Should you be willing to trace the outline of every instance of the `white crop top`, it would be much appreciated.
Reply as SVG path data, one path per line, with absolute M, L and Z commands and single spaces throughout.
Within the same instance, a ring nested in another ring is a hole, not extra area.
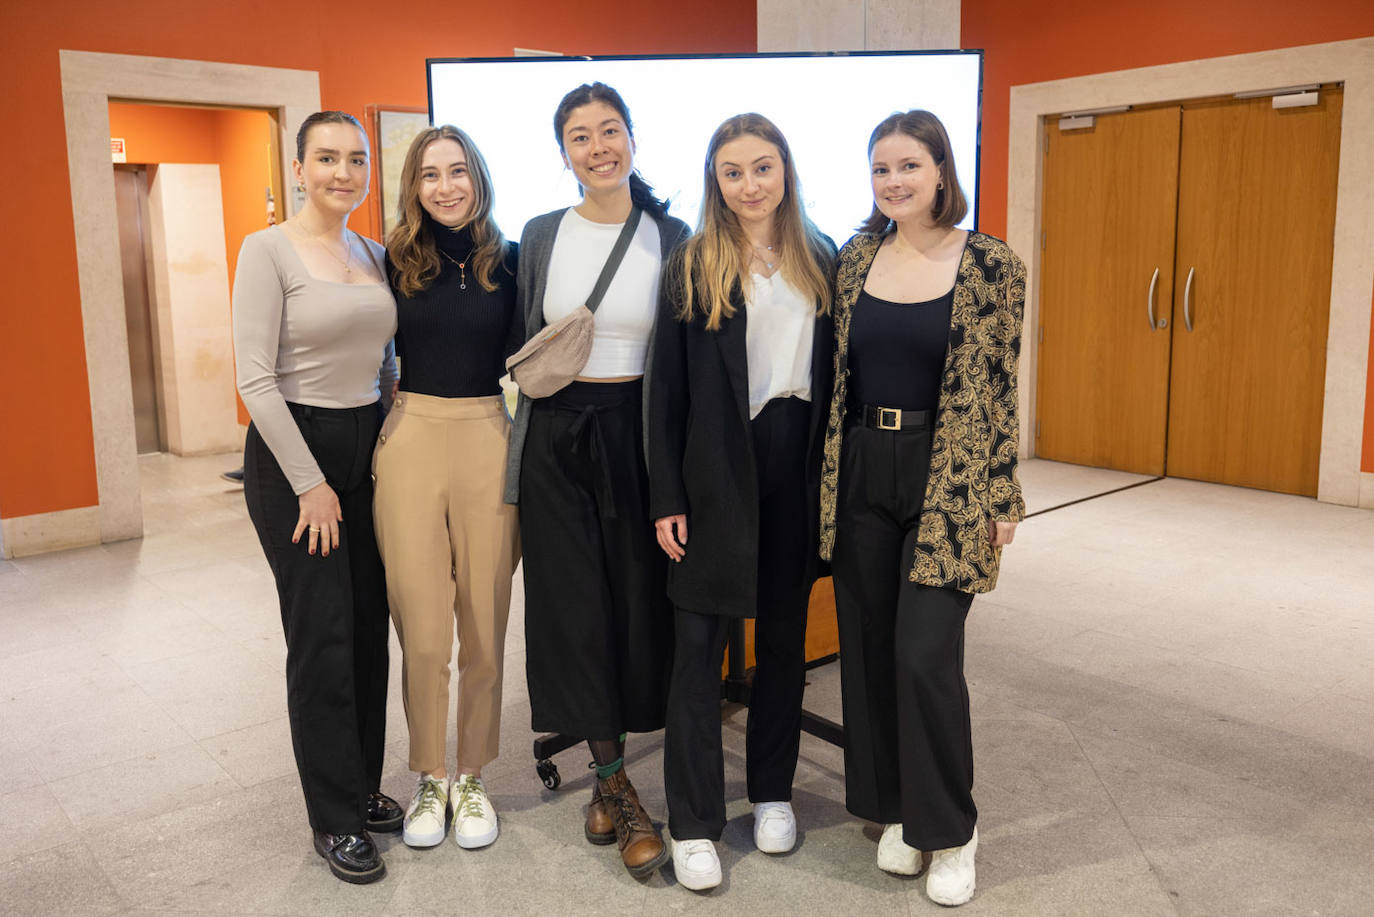
M 580 375 L 590 378 L 607 378 L 642 375 L 657 305 L 661 254 L 660 232 L 654 220 L 644 213 L 623 260 L 595 313 L 593 344 L 589 359 Z M 585 304 L 624 225 L 593 223 L 569 207 L 562 218 L 551 253 L 543 305 L 544 322 L 548 325 L 572 313 L 577 307 Z
M 809 402 L 811 398 L 811 364 L 816 305 L 786 280 L 780 272 L 770 277 L 751 273 L 752 284 L 747 296 L 746 345 L 750 415 L 752 421 L 770 399 L 794 396 Z

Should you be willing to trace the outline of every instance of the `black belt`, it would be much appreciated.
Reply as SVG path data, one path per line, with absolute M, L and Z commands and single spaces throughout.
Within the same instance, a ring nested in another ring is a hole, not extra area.
M 854 410 L 851 415 L 855 420 L 872 429 L 895 431 L 917 429 L 931 426 L 935 412 L 931 410 L 906 410 L 865 405 Z

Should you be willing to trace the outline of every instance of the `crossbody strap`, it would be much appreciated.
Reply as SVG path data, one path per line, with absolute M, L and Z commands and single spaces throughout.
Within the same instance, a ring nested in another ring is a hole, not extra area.
M 585 305 L 588 310 L 594 313 L 613 279 L 627 251 L 642 216 L 642 210 L 636 206 L 632 210 L 626 221 Z

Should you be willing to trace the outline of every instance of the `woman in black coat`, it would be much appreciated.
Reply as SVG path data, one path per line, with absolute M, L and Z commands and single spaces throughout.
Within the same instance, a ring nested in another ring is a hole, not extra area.
M 675 608 L 675 655 L 669 691 L 665 745 L 665 782 L 676 879 L 688 889 L 710 888 L 720 883 L 720 865 L 714 847 L 725 825 L 724 774 L 719 715 L 719 681 L 724 648 L 733 618 L 756 617 L 756 667 L 746 739 L 749 799 L 755 803 L 755 843 L 763 852 L 784 853 L 795 844 L 796 826 L 789 800 L 798 751 L 804 672 L 806 611 L 817 565 L 820 446 L 833 340 L 829 308 L 834 246 L 804 215 L 793 160 L 782 133 L 764 116 L 749 113 L 728 119 L 712 136 L 705 162 L 705 186 L 700 229 L 665 266 L 649 396 L 648 433 L 651 513 L 661 547 L 672 560 L 667 589 Z

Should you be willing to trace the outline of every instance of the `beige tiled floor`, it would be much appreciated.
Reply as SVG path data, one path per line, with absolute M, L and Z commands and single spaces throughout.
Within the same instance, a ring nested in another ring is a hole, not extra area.
M 157 456 L 143 459 L 146 536 L 143 540 L 0 563 L 0 804 L 12 818 L 0 856 L 0 912 L 7 914 L 635 914 L 685 911 L 772 914 L 934 914 L 920 882 L 889 877 L 872 866 L 877 832 L 844 812 L 839 751 L 804 736 L 794 800 L 803 832 L 796 852 L 776 859 L 753 852 L 743 785 L 743 711 L 724 712 L 730 822 L 721 846 L 727 880 L 709 896 L 676 888 L 670 870 L 641 883 L 624 873 L 613 851 L 585 844 L 579 823 L 589 784 L 581 750 L 559 755 L 564 788 L 547 792 L 533 774 L 524 679 L 521 613 L 512 614 L 502 755 L 486 775 L 503 820 L 501 840 L 485 851 L 413 851 L 384 837 L 389 876 L 362 889 L 332 880 L 310 848 L 285 720 L 281 638 L 273 588 L 236 490 L 217 479 L 234 457 L 180 460 Z M 968 629 L 967 668 L 973 701 L 980 818 L 979 891 L 966 913 L 1122 915 L 1369 914 L 1374 908 L 1374 513 L 1257 492 L 1165 479 L 1047 512 L 1023 524 L 996 592 L 975 602 Z M 1032 512 L 1148 479 L 1033 461 L 1022 472 Z M 651 812 L 662 818 L 661 735 L 631 738 L 629 767 Z M 385 790 L 404 799 L 410 790 L 403 716 L 394 677 Z M 812 671 L 807 707 L 838 719 L 838 666 Z

